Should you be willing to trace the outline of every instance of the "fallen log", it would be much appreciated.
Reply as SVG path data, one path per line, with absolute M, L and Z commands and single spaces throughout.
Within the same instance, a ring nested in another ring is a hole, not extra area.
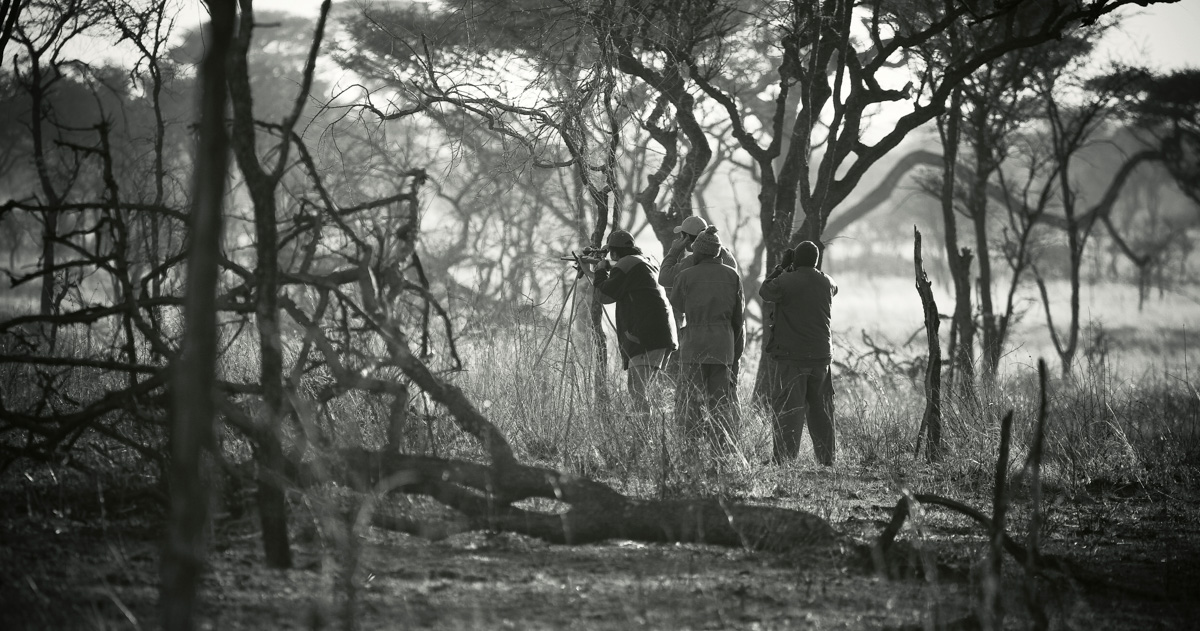
M 491 466 L 458 460 L 358 450 L 342 451 L 341 458 L 356 486 L 387 492 L 423 494 L 463 514 L 463 521 L 451 527 L 432 528 L 415 520 L 382 515 L 373 523 L 425 536 L 480 529 L 517 533 L 561 544 L 582 544 L 614 539 L 626 539 L 651 543 L 700 543 L 777 552 L 836 546 L 845 540 L 825 519 L 805 511 L 735 502 L 718 497 L 658 500 L 632 499 L 597 481 L 568 475 L 546 468 L 516 464 L 506 469 L 503 481 L 497 479 Z M 560 502 L 568 506 L 563 512 L 548 512 L 518 507 L 512 504 L 534 498 Z

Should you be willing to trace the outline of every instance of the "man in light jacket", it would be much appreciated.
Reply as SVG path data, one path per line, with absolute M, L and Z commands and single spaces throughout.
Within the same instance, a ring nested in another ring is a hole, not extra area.
M 676 393 L 676 415 L 688 437 L 704 436 L 717 452 L 728 453 L 736 444 L 739 433 L 737 417 L 737 399 L 732 377 L 744 349 L 744 299 L 740 276 L 734 269 L 722 263 L 720 256 L 723 249 L 715 226 L 710 226 L 693 241 L 694 264 L 681 271 L 675 279 L 670 296 L 677 320 L 681 324 L 679 357 L 680 373 Z M 708 408 L 712 422 L 705 422 L 704 408 Z

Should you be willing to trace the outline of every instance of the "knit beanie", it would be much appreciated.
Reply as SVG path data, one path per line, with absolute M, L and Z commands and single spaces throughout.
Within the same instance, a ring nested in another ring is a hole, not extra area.
M 722 245 L 718 235 L 716 226 L 709 226 L 702 232 L 697 237 L 692 246 L 692 250 L 696 255 L 715 257 L 719 255 Z

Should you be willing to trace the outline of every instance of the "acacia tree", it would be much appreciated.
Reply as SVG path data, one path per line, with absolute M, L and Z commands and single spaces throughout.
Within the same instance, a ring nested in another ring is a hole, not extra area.
M 1110 271 L 1116 276 L 1118 260 L 1126 259 L 1134 266 L 1139 299 L 1139 311 L 1143 309 L 1146 299 L 1150 297 L 1152 283 L 1157 283 L 1160 299 L 1168 285 L 1176 278 L 1186 279 L 1187 258 L 1193 243 L 1187 231 L 1200 220 L 1193 208 L 1187 209 L 1177 195 L 1171 195 L 1169 191 L 1178 189 L 1175 178 L 1164 169 L 1158 169 L 1130 184 L 1128 194 L 1122 196 L 1122 207 L 1115 208 L 1112 216 L 1106 215 L 1101 218 L 1106 228 L 1110 247 Z M 1171 269 L 1177 264 L 1178 270 Z
M 1026 82 L 1030 65 L 1045 62 L 1041 51 L 1057 43 L 1030 47 L 1049 32 L 1081 21 L 1092 25 L 1109 7 L 1080 5 L 1074 8 L 1050 3 L 962 4 L 957 18 L 948 10 L 940 14 L 938 3 L 923 3 L 917 15 L 942 17 L 940 34 L 928 28 L 904 39 L 903 48 L 927 70 L 924 85 L 932 98 L 925 109 L 918 103 L 907 117 L 923 117 L 933 110 L 938 116 L 943 142 L 943 185 L 932 193 L 942 200 L 946 239 L 946 254 L 955 288 L 956 301 L 951 332 L 951 352 L 960 383 L 969 388 L 973 378 L 973 350 L 976 327 L 971 284 L 971 261 L 978 261 L 979 322 L 985 374 L 994 374 L 1013 311 L 1012 297 L 1020 267 L 1012 279 L 1003 311 L 998 311 L 993 301 L 994 277 L 991 267 L 990 202 L 1004 199 L 993 180 L 1005 158 L 1006 139 L 1028 114 L 1030 95 Z M 879 204 L 904 174 L 919 166 L 932 166 L 939 158 L 919 150 L 902 158 L 874 191 L 832 219 L 828 226 L 835 234 Z M 956 215 L 961 212 L 968 218 L 975 249 L 959 248 Z M 1103 30 L 1091 27 L 1071 36 L 1075 42 L 1095 39 Z M 959 135 L 966 137 L 968 153 L 958 151 Z M 947 179 L 956 174 L 966 184 L 960 188 Z M 984 65 L 975 65 L 981 56 L 996 55 Z M 869 149 L 859 154 L 858 162 L 871 155 Z M 951 104 L 943 113 L 937 113 L 942 103 Z
M 536 216 L 543 208 L 568 231 L 560 233 L 591 243 L 596 219 L 604 214 L 607 227 L 627 229 L 637 235 L 649 227 L 664 249 L 675 236 L 672 229 L 695 206 L 717 171 L 703 165 L 728 159 L 730 144 L 710 129 L 714 123 L 698 119 L 679 124 L 672 101 L 640 81 L 627 79 L 609 68 L 618 46 L 598 28 L 625 25 L 626 48 L 645 48 L 636 24 L 656 24 L 655 15 L 643 15 L 635 22 L 609 15 L 591 22 L 568 6 L 557 12 L 531 3 L 499 4 L 482 13 L 468 10 L 462 3 L 447 3 L 440 12 L 403 8 L 372 10 L 368 19 L 351 19 L 348 26 L 356 45 L 340 55 L 342 63 L 376 84 L 410 90 L 427 83 L 424 72 L 397 71 L 422 65 L 451 77 L 465 66 L 474 69 L 473 84 L 443 82 L 446 89 L 420 113 L 437 131 L 436 138 L 453 149 L 453 171 L 442 174 L 448 209 L 462 225 L 470 219 L 483 226 L 498 211 L 519 224 L 522 211 Z M 491 269 L 515 264 L 517 258 L 493 241 L 487 249 L 461 247 L 478 240 L 465 227 L 447 251 L 491 276 Z M 522 118 L 522 110 L 503 111 L 498 104 L 523 105 L 566 122 L 587 121 L 568 134 L 573 138 L 595 137 L 583 143 L 575 139 L 561 147 L 537 118 Z M 612 193 L 603 212 L 594 209 L 593 196 L 569 154 L 590 145 L 590 179 Z M 463 196 L 459 183 L 502 182 L 507 179 L 514 185 L 504 190 L 512 201 L 492 195 L 481 200 Z M 492 102 L 459 103 L 468 107 L 449 108 L 453 89 L 490 97 Z M 494 75 L 499 60 L 506 60 L 508 77 Z M 614 155 L 611 174 L 604 173 L 603 155 Z M 527 198 L 532 202 L 521 208 L 498 210 L 500 204 L 515 206 Z M 553 240 L 557 252 L 573 249 L 572 244 Z M 421 33 L 423 50 L 414 37 L 398 38 L 399 33 Z M 518 155 L 522 149 L 543 151 L 540 155 Z M 716 139 L 717 155 L 706 146 Z M 610 95 L 580 99 L 579 94 Z M 487 130 L 471 120 L 486 121 Z M 691 20 L 703 25 L 703 15 Z M 744 238 L 756 245 L 756 235 Z M 692 97 L 679 95 L 682 104 Z M 557 182 L 567 177 L 565 189 Z
M 1089 86 L 1099 91 L 1114 90 L 1121 96 L 1116 105 L 1117 118 L 1132 125 L 1113 140 L 1122 148 L 1130 138 L 1142 150 L 1132 150 L 1127 162 L 1146 161 L 1160 162 L 1171 182 L 1194 203 L 1200 203 L 1196 182 L 1200 174 L 1200 113 L 1197 103 L 1200 93 L 1200 70 L 1187 69 L 1161 75 L 1143 68 L 1118 66 L 1113 72 L 1090 81 Z M 1198 220 L 1193 208 L 1187 208 L 1170 219 L 1163 219 L 1164 226 L 1156 228 L 1161 210 L 1162 194 L 1165 188 L 1163 178 L 1156 172 L 1139 182 L 1131 191 L 1134 199 L 1128 204 L 1129 208 L 1120 219 L 1113 219 L 1108 207 L 1098 207 L 1098 218 L 1106 227 L 1111 243 L 1110 272 L 1116 275 L 1118 257 L 1124 256 L 1138 269 L 1139 303 L 1145 298 L 1147 278 L 1151 268 L 1157 268 L 1161 278 L 1172 249 L 1179 249 L 1181 271 L 1192 248 L 1186 229 Z M 1146 217 L 1135 215 L 1138 210 L 1145 210 Z
M 1030 88 L 1028 78 L 1035 69 L 1080 62 L 1091 50 L 1091 43 L 1110 25 L 1098 23 L 1059 40 L 1010 53 L 971 76 L 962 86 L 962 113 L 956 119 L 966 146 L 954 168 L 959 180 L 952 193 L 936 181 L 924 187 L 935 199 L 952 200 L 954 205 L 945 204 L 946 245 L 956 289 L 956 311 L 951 336 L 951 354 L 956 360 L 955 370 L 968 375 L 975 360 L 966 343 L 957 344 L 961 330 L 969 341 L 978 322 L 983 373 L 993 375 L 1017 310 L 1016 293 L 1032 263 L 1039 236 L 1048 227 L 1065 228 L 1065 218 L 1050 212 L 1035 197 L 1036 182 L 1020 175 L 1020 171 L 1041 172 L 1054 159 L 1033 144 L 1025 130 L 1042 116 L 1042 96 Z M 830 220 L 826 232 L 836 234 L 880 205 L 905 176 L 918 169 L 946 163 L 944 158 L 920 149 L 903 156 L 873 190 Z M 1139 247 L 1131 239 L 1135 216 L 1126 213 L 1123 226 L 1116 224 L 1107 208 L 1101 207 L 1095 217 L 1106 229 L 1115 255 L 1130 259 L 1139 269 L 1148 269 L 1155 246 Z M 957 217 L 969 218 L 975 245 L 970 257 L 978 260 L 978 287 L 972 292 L 970 268 L 955 264 L 962 255 L 957 243 Z M 1129 142 L 1116 143 L 1127 164 L 1116 166 L 1116 173 L 1126 176 L 1141 162 L 1161 160 L 1157 138 L 1142 148 L 1128 148 Z M 1135 108 L 1147 94 L 1139 82 L 1151 76 L 1143 70 L 1126 69 L 1107 77 L 1119 89 L 1132 90 L 1135 94 L 1124 100 L 1126 107 Z M 1005 288 L 997 287 L 991 263 L 997 256 L 1006 264 L 1009 273 Z M 975 293 L 979 296 L 978 320 L 969 305 Z M 1152 124 L 1167 139 L 1170 125 Z M 958 108 L 953 107 L 938 119 L 945 123 Z M 995 303 L 995 290 L 1001 289 L 1004 301 Z M 999 244 L 991 235 L 999 229 Z M 1108 188 L 1108 178 L 1098 186 Z M 1112 111 L 1105 118 L 1116 121 Z M 953 153 L 947 145 L 944 156 Z
M 1044 214 L 1042 220 L 1060 229 L 1066 241 L 1066 274 L 1069 288 L 1068 311 L 1065 327 L 1056 327 L 1051 297 L 1046 283 L 1048 272 L 1045 265 L 1034 262 L 1031 267 L 1040 292 L 1048 328 L 1065 376 L 1070 374 L 1079 339 L 1081 274 L 1084 252 L 1097 224 L 1110 215 L 1120 192 L 1131 174 L 1141 163 L 1159 156 L 1156 150 L 1146 150 L 1132 156 L 1124 162 L 1101 197 L 1088 207 L 1083 207 L 1088 198 L 1081 193 L 1074 161 L 1078 154 L 1097 139 L 1097 133 L 1108 124 L 1120 99 L 1128 93 L 1130 77 L 1120 81 L 1087 82 L 1078 79 L 1082 74 L 1080 58 L 1068 52 L 1064 62 L 1037 68 L 1030 85 L 1042 99 L 1045 128 L 1034 132 L 1037 143 L 1028 159 L 1032 163 L 1027 177 L 1039 181 L 1033 188 L 1037 202 L 1031 207 Z
M 330 126 L 325 140 L 347 156 L 364 149 L 393 158 L 384 170 L 398 174 L 414 163 L 450 165 L 430 174 L 431 210 L 422 222 L 423 247 L 422 260 L 427 273 L 453 293 L 458 306 L 477 317 L 456 319 L 460 325 L 476 326 L 513 305 L 545 302 L 566 268 L 551 252 L 566 253 L 588 241 L 590 228 L 573 209 L 570 172 L 564 169 L 531 168 L 524 157 L 478 129 L 478 122 L 466 112 L 450 108 L 425 110 L 420 117 L 409 117 L 382 125 Z
M 1132 74 L 1130 88 L 1135 97 L 1127 101 L 1128 111 L 1138 125 L 1153 132 L 1160 141 L 1164 163 L 1182 190 L 1196 202 L 1200 204 L 1200 69 L 1190 68 L 1159 76 L 1138 68 L 1114 74 L 1110 79 L 1119 83 L 1126 83 L 1126 75 Z

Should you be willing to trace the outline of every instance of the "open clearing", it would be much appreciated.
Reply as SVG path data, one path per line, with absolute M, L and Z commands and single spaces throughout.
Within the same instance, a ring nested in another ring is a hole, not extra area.
M 885 580 L 840 551 L 781 555 L 699 545 L 651 545 L 622 541 L 573 548 L 505 534 L 471 533 L 433 542 L 371 528 L 364 533 L 351 606 L 359 628 L 791 629 L 896 629 L 961 628 L 978 591 L 971 566 L 983 558 L 985 543 L 980 528 L 933 508 L 901 534 L 924 550 L 913 565 L 930 569 L 925 576 Z M 0 629 L 110 629 L 158 627 L 156 609 L 161 511 L 147 492 L 104 490 L 102 504 L 98 488 L 35 477 L 8 480 L 4 488 L 0 564 Z M 1200 498 L 1185 488 L 1157 489 L 1099 481 L 1072 497 L 1051 495 L 1043 551 L 1067 559 L 1090 577 L 1086 581 L 1040 580 L 1035 587 L 1054 628 L 1121 629 L 1189 629 L 1200 617 Z M 342 628 L 347 604 L 337 573 L 336 548 L 302 504 L 293 504 L 296 570 L 264 570 L 254 514 L 217 521 L 203 592 L 203 629 Z M 819 470 L 800 465 L 789 469 L 762 468 L 750 479 L 717 479 L 712 486 L 738 500 L 823 512 L 843 533 L 864 542 L 879 532 L 896 501 L 895 483 L 863 471 Z M 1021 570 L 1008 560 L 1004 592 L 1009 627 L 1028 628 L 1029 612 Z M 991 500 L 978 496 L 967 501 L 981 508 Z

